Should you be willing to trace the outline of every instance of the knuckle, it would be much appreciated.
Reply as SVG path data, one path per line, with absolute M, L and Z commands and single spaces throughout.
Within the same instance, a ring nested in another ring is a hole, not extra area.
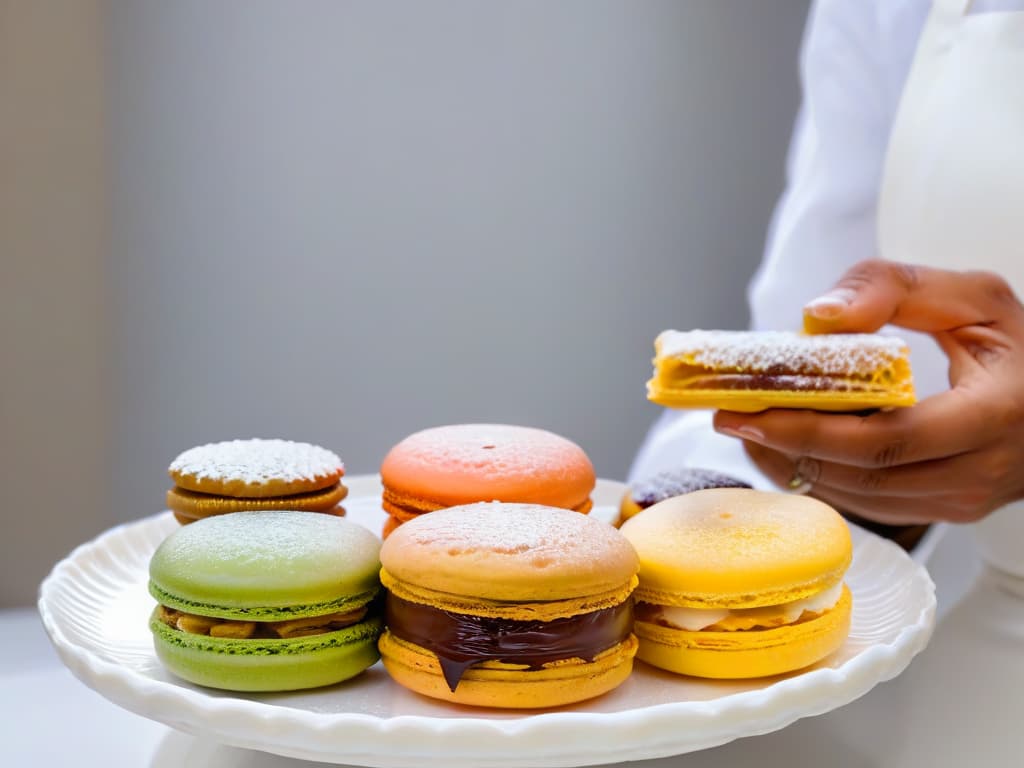
M 877 282 L 884 272 L 884 262 L 878 259 L 869 259 L 857 263 L 846 272 L 838 282 L 839 286 L 856 290 Z
M 1019 300 L 1009 283 L 1001 276 L 995 273 L 986 271 L 970 271 L 969 275 L 978 285 L 985 296 L 998 306 L 1005 308 L 1017 308 L 1020 304 Z
M 860 446 L 858 452 L 861 466 L 870 469 L 884 469 L 893 467 L 906 462 L 912 454 L 907 429 L 899 429 L 885 421 L 879 421 L 875 414 L 859 417 L 857 438 L 854 444 Z
M 948 500 L 951 507 L 958 510 L 966 510 L 978 507 L 987 503 L 991 496 L 991 493 L 980 487 L 970 488 L 951 495 Z
M 991 367 L 997 364 L 1001 358 L 1005 357 L 1005 350 L 999 347 L 995 347 L 988 344 L 970 341 L 964 344 L 968 353 L 983 366 L 987 367 Z
M 1003 426 L 1008 430 L 1017 430 L 1024 426 L 1024 392 L 1007 396 L 1001 410 L 1003 415 L 1002 422 Z
M 933 522 L 943 522 L 956 523 L 963 520 L 967 509 L 973 508 L 973 504 L 968 504 L 957 494 L 945 494 L 940 497 L 924 498 L 919 499 L 917 505 L 921 517 L 929 519 Z
M 990 394 L 978 402 L 979 413 L 981 417 L 982 433 L 988 432 L 987 437 L 995 440 L 1004 439 L 1007 435 L 1019 432 L 1024 426 L 1024 393 L 1003 392 Z
M 942 519 L 952 522 L 973 522 L 982 518 L 997 506 L 993 490 L 982 483 L 978 483 L 969 488 L 958 491 L 947 498 Z
M 910 292 L 914 290 L 919 286 L 921 279 L 919 268 L 913 265 L 893 262 L 886 262 L 889 268 L 890 275 L 900 286 Z
M 899 437 L 886 441 L 876 448 L 874 453 L 870 460 L 870 466 L 873 468 L 889 468 L 897 465 L 901 463 L 904 456 L 908 454 L 907 441 L 903 438 Z
M 846 272 L 840 282 L 844 286 L 854 288 L 882 282 L 891 282 L 908 292 L 915 290 L 921 284 L 921 275 L 920 268 L 914 265 L 891 261 L 878 258 L 872 258 L 858 262 Z
M 999 487 L 1013 474 L 1017 463 L 1011 452 L 1003 448 L 998 448 L 987 453 L 982 463 L 981 474 L 984 487 L 989 488 Z
M 965 523 L 976 522 L 986 516 L 991 509 L 989 504 L 983 503 L 978 503 L 967 506 L 961 506 L 957 511 L 955 515 L 951 516 L 950 522 L 958 522 Z
M 836 284 L 837 288 L 843 289 L 855 295 L 864 294 L 881 289 L 899 295 L 911 295 L 919 291 L 924 279 L 924 268 L 913 265 L 876 258 L 859 261 L 845 272 Z
M 872 493 L 876 493 L 883 489 L 886 484 L 887 475 L 884 471 L 872 470 L 858 473 L 857 478 L 857 484 L 861 490 Z

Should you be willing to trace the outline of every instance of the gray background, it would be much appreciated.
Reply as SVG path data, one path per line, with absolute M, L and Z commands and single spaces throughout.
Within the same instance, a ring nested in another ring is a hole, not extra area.
M 88 292 L 90 312 L 69 315 L 60 301 L 26 301 L 12 321 L 36 335 L 58 322 L 70 349 L 89 350 L 91 378 L 59 377 L 60 359 L 35 366 L 15 394 L 4 385 L 3 487 L 16 490 L 0 565 L 0 605 L 29 602 L 47 569 L 72 546 L 113 524 L 160 511 L 169 460 L 191 445 L 236 437 L 277 436 L 319 443 L 340 453 L 351 473 L 373 472 L 389 446 L 413 430 L 452 422 L 493 421 L 545 427 L 575 440 L 589 452 L 600 476 L 621 478 L 657 410 L 643 399 L 655 334 L 665 327 L 742 327 L 746 322 L 745 293 L 782 180 L 785 147 L 798 102 L 797 53 L 807 7 L 802 1 L 703 0 L 699 2 L 239 2 L 112 2 L 93 4 L 100 76 L 90 86 L 102 110 L 89 118 L 103 140 L 79 151 L 97 158 L 103 232 L 94 268 L 60 276 L 60 260 L 7 293 Z M 33 405 L 35 375 L 60 389 L 66 415 Z M 26 478 L 78 488 L 49 505 Z M 80 94 L 83 68 L 70 62 L 55 85 Z M 66 458 L 41 470 L 53 439 L 59 439 Z M 58 141 L 26 126 L 28 142 Z M 61 165 L 50 169 L 54 189 L 62 189 Z M 81 265 L 82 251 L 71 246 L 60 252 Z M 23 248 L 13 260 L 38 258 Z M 55 33 L 39 23 L 40 41 Z

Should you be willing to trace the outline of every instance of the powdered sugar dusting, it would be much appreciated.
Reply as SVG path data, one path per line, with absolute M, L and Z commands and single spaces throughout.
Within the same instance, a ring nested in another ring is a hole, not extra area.
M 224 568 L 226 563 L 250 565 L 254 574 L 266 569 L 271 580 L 285 574 L 299 573 L 315 564 L 317 568 L 337 568 L 341 573 L 352 567 L 352 560 L 365 560 L 369 568 L 379 549 L 379 540 L 367 529 L 338 517 L 313 513 L 266 511 L 258 511 L 211 517 L 177 530 L 161 544 L 157 560 L 164 568 L 194 570 Z
M 428 468 L 444 467 L 448 472 L 464 471 L 483 476 L 490 472 L 499 477 L 540 478 L 551 478 L 553 473 L 562 473 L 567 478 L 577 477 L 581 465 L 589 467 L 590 462 L 581 448 L 567 439 L 542 429 L 498 424 L 463 424 L 431 428 L 413 434 L 401 441 L 393 450 L 406 465 L 418 465 Z M 388 471 L 388 463 L 386 459 L 381 471 L 386 475 Z
M 274 481 L 294 482 L 341 475 L 345 467 L 339 457 L 331 451 L 312 444 L 275 439 L 251 439 L 212 443 L 186 450 L 173 461 L 169 468 L 169 473 L 219 481 L 235 481 L 256 485 Z
M 897 337 L 874 334 L 836 334 L 814 335 L 781 331 L 743 331 L 693 330 L 684 332 L 667 330 L 659 334 L 656 345 L 660 358 L 685 357 L 691 364 L 721 371 L 768 373 L 807 372 L 841 376 L 861 374 L 886 367 L 907 355 L 907 344 Z
M 630 545 L 615 529 L 601 521 L 572 511 L 529 504 L 481 503 L 454 507 L 424 515 L 400 527 L 385 542 L 381 557 L 385 568 L 393 568 L 392 558 L 401 558 L 401 553 L 411 548 L 425 548 L 445 556 L 456 558 L 482 552 L 513 558 L 526 558 L 541 567 L 569 562 L 595 562 L 607 557 L 633 557 Z
M 360 596 L 369 597 L 378 587 L 380 541 L 368 529 L 339 517 L 308 512 L 254 511 L 212 516 L 176 530 L 159 545 L 150 562 L 150 578 L 160 591 L 173 595 L 178 602 L 213 604 L 220 607 L 255 609 L 259 607 L 309 606 Z

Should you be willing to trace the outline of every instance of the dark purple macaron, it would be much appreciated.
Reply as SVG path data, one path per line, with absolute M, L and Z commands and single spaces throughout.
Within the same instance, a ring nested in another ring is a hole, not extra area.
M 628 488 L 621 501 L 619 518 L 616 524 L 620 525 L 632 516 L 653 505 L 666 499 L 705 489 L 716 488 L 752 488 L 748 483 L 724 473 L 713 470 L 700 468 L 683 467 L 677 469 L 663 471 L 634 483 Z

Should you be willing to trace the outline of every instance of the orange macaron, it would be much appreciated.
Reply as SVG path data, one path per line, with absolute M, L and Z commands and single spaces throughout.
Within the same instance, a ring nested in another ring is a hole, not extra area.
M 592 507 L 591 495 L 596 482 L 595 470 L 586 453 L 574 442 L 546 430 L 502 424 L 459 424 L 425 429 L 407 437 L 393 447 L 383 460 L 380 471 L 383 488 L 383 508 L 390 515 L 384 530 L 389 533 L 400 524 L 423 514 L 449 507 L 485 501 L 537 504 L 588 513 Z

